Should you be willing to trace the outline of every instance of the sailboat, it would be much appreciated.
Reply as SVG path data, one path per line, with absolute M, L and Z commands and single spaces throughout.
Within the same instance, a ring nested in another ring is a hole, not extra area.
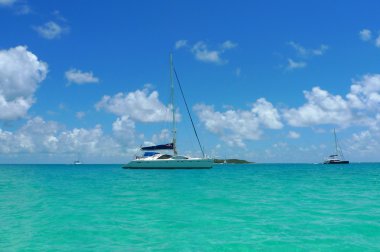
M 335 149 L 335 154 L 330 155 L 324 162 L 324 164 L 349 164 L 349 161 L 347 160 L 343 160 L 345 159 L 342 151 L 339 145 L 335 130 L 335 128 L 334 127 L 334 131 Z
M 75 165 L 80 165 L 83 163 L 79 160 L 76 160 L 72 163 Z
M 213 167 L 214 160 L 210 158 L 206 158 L 191 116 L 183 91 L 173 64 L 172 55 L 170 55 L 170 69 L 171 91 L 171 101 L 172 123 L 172 142 L 170 143 L 151 146 L 141 147 L 141 151 L 144 152 L 142 156 L 138 156 L 123 167 L 126 169 L 208 169 Z M 176 121 L 174 101 L 174 89 L 173 72 L 174 72 L 176 79 L 186 106 L 187 111 L 191 121 L 193 129 L 203 156 L 202 158 L 197 158 L 179 155 L 177 151 L 176 133 Z M 162 150 L 172 152 L 172 154 L 157 152 Z
M 76 165 L 81 165 L 82 163 L 80 158 L 80 154 L 78 152 L 78 155 L 76 156 L 78 156 L 76 160 L 73 161 L 73 164 Z

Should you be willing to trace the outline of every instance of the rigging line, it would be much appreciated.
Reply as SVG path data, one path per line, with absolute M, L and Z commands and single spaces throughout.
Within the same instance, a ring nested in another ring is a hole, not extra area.
M 189 116 L 191 121 L 194 132 L 198 142 L 200 148 L 202 153 L 203 157 L 205 157 L 204 151 L 200 142 L 200 140 L 197 133 L 192 117 L 189 110 L 188 105 L 185 98 L 184 93 L 182 89 L 182 87 L 177 74 L 175 67 L 173 65 L 173 70 L 177 81 L 180 88 L 181 93 L 187 110 Z

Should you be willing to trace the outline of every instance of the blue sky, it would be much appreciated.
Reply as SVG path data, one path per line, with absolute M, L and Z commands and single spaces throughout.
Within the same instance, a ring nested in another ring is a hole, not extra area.
M 0 0 L 0 163 L 70 163 L 79 156 L 85 163 L 124 163 L 134 157 L 140 145 L 170 142 L 169 101 L 169 53 L 173 52 L 174 61 L 204 147 L 208 155 L 223 158 L 241 158 L 258 162 L 320 162 L 334 150 L 332 130 L 336 128 L 341 145 L 346 157 L 352 161 L 379 161 L 380 135 L 380 17 L 378 13 L 380 4 L 375 1 L 348 2 L 344 1 L 225 1 L 214 2 L 195 1 L 56 1 Z M 181 153 L 197 156 L 199 152 L 183 102 L 176 92 L 177 113 L 180 120 L 178 124 L 178 146 Z

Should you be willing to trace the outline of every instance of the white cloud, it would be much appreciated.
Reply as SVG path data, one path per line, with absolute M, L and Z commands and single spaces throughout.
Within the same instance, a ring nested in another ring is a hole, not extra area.
M 3 7 L 11 9 L 15 14 L 20 15 L 25 15 L 31 13 L 31 11 L 32 11 L 30 7 L 27 3 L 26 1 L 14 0 L 0 0 L 0 7 Z
M 117 163 L 126 162 L 136 151 L 132 137 L 125 142 L 120 138 L 115 135 L 105 135 L 100 124 L 88 129 L 82 128 L 76 128 L 69 130 L 65 130 L 63 126 L 59 125 L 55 122 L 47 122 L 38 117 L 30 120 L 18 130 L 14 132 L 6 131 L 0 129 L 0 157 L 4 160 L 9 160 L 13 162 L 72 162 L 80 153 L 82 161 L 89 163 L 106 162 Z
M 64 126 L 60 125 L 56 122 L 50 121 L 45 121 L 40 117 L 36 117 L 27 121 L 26 124 L 14 133 L 0 130 L 0 142 L 3 149 L 0 148 L 0 153 L 53 153 L 57 154 L 74 153 L 85 153 L 88 155 L 113 155 L 120 147 L 112 137 L 104 135 L 101 125 L 97 125 L 93 128 L 89 129 L 79 128 L 75 128 L 71 130 L 65 130 Z
M 312 49 L 312 55 L 319 56 L 323 55 L 329 48 L 327 45 L 322 44 L 321 46 L 320 44 L 320 47 L 316 49 Z
M 298 44 L 292 41 L 288 43 L 291 47 L 295 49 L 298 54 L 302 56 L 306 56 L 308 53 L 308 52 L 305 48 Z
M 288 136 L 288 138 L 295 139 L 296 139 L 300 138 L 300 134 L 294 131 L 289 131 Z
M 376 47 L 380 47 L 380 36 L 379 34 L 376 38 L 372 39 L 372 34 L 371 30 L 367 29 L 364 29 L 359 32 L 360 39 L 367 42 L 373 42 Z
M 291 59 L 288 59 L 288 62 L 287 69 L 290 70 L 304 68 L 307 66 L 307 63 L 302 61 L 299 61 L 297 62 Z
M 171 132 L 167 129 L 162 129 L 160 133 L 158 134 L 154 134 L 152 138 L 153 145 L 170 141 L 171 136 Z
M 171 121 L 170 106 L 165 106 L 159 99 L 159 93 L 156 91 L 152 91 L 150 94 L 148 89 L 144 89 L 142 90 L 138 90 L 126 94 L 122 93 L 118 93 L 112 97 L 107 95 L 102 97 L 101 101 L 100 101 L 95 105 L 97 110 L 103 109 L 108 112 L 112 113 L 118 116 L 129 116 L 133 120 L 144 122 L 154 122 Z M 177 112 L 176 115 L 177 119 L 180 120 L 180 116 Z
M 313 57 L 317 56 L 321 56 L 325 54 L 325 52 L 330 48 L 326 45 L 322 44 L 318 48 L 312 49 L 308 49 L 295 42 L 291 41 L 292 42 L 288 42 L 288 45 L 293 48 L 296 52 L 298 60 L 295 60 L 291 58 L 288 58 L 288 61 L 286 67 L 287 70 L 291 70 L 304 68 L 308 65 L 307 64 L 306 60 L 308 60 Z
M 214 111 L 213 107 L 208 105 L 200 104 L 195 105 L 194 108 L 200 120 L 210 132 L 214 133 L 220 136 L 223 141 L 232 146 L 237 146 L 244 147 L 245 145 L 244 140 L 256 140 L 260 138 L 262 134 L 261 127 L 264 127 L 274 129 L 279 129 L 283 127 L 278 113 L 271 103 L 267 102 L 264 98 L 260 98 L 252 105 L 252 109 L 250 111 L 244 110 L 232 110 L 232 109 L 222 112 Z
M 360 132 L 353 134 L 350 139 L 347 140 L 347 144 L 345 146 L 345 154 L 351 158 L 353 157 L 357 159 L 363 159 L 364 156 L 366 161 L 378 161 L 378 152 L 380 148 L 380 138 L 379 131 L 364 130 Z
M 290 125 L 300 127 L 315 125 L 330 124 L 340 125 L 346 127 L 352 125 L 366 125 L 372 127 L 377 127 L 377 121 L 376 116 L 380 111 L 380 74 L 369 74 L 363 76 L 360 80 L 354 81 L 350 88 L 350 92 L 346 94 L 345 98 L 339 95 L 333 95 L 319 87 L 314 87 L 311 92 L 307 91 L 303 91 L 307 102 L 298 108 L 287 109 L 283 111 L 283 116 Z
M 54 122 L 45 122 L 41 117 L 37 117 L 31 119 L 15 133 L 4 131 L 0 129 L 0 153 L 10 153 L 27 152 L 31 153 L 38 152 L 55 151 L 58 147 L 57 140 L 54 136 L 57 132 L 59 128 L 58 124 Z
M 66 70 L 65 75 L 66 79 L 70 82 L 69 83 L 83 84 L 92 83 L 98 83 L 99 81 L 99 79 L 98 78 L 94 76 L 92 72 L 83 72 L 80 70 L 75 69 L 71 69 L 67 71 Z
M 11 6 L 15 3 L 16 3 L 17 0 L 0 0 L 0 6 Z
M 225 51 L 233 48 L 237 46 L 237 44 L 228 40 L 221 44 L 221 49 L 217 50 L 210 50 L 205 42 L 201 41 L 200 41 L 193 45 L 191 51 L 194 55 L 197 60 L 210 63 L 223 64 L 229 62 L 226 60 L 221 58 L 221 56 Z
M 76 113 L 76 118 L 81 119 L 85 117 L 86 113 L 82 111 L 80 111 Z
M 284 125 L 281 123 L 279 114 L 276 108 L 272 107 L 274 106 L 264 98 L 259 98 L 253 105 L 251 111 L 253 114 L 257 116 L 261 124 L 262 124 L 268 128 L 273 129 L 281 129 Z
M 186 47 L 187 45 L 187 40 L 179 40 L 177 41 L 176 41 L 175 45 L 175 49 L 179 49 L 183 47 Z
M 136 135 L 135 130 L 135 123 L 127 116 L 123 116 L 118 118 L 113 122 L 112 127 L 113 133 L 115 137 L 116 141 L 117 141 L 123 145 L 127 145 L 126 144 L 130 145 L 135 142 L 134 141 Z
M 59 146 L 58 153 L 62 153 L 66 152 L 71 153 L 84 153 L 92 155 L 101 155 L 99 156 L 108 155 L 113 155 L 113 153 L 119 149 L 119 145 L 115 143 L 114 139 L 104 135 L 101 125 L 96 125 L 93 129 L 75 128 L 71 130 L 61 132 L 58 136 Z
M 368 41 L 371 40 L 372 35 L 371 31 L 367 29 L 364 29 L 359 32 L 360 39 L 364 41 Z
M 380 102 L 380 74 L 367 74 L 362 77 L 359 81 L 355 81 L 351 86 L 350 93 L 346 96 L 349 102 L 351 107 L 357 109 L 366 109 L 366 110 L 379 108 Z
M 40 26 L 33 27 L 38 33 L 40 36 L 46 39 L 55 39 L 60 38 L 63 34 L 68 33 L 69 29 L 70 28 L 61 26 L 55 22 L 54 21 L 50 21 Z
M 379 35 L 376 40 L 375 43 L 376 46 L 379 47 L 380 47 L 380 35 Z
M 220 58 L 220 53 L 222 52 L 215 50 L 209 50 L 207 46 L 203 41 L 197 43 L 193 46 L 192 51 L 196 58 L 197 59 L 201 61 L 206 62 L 218 63 L 220 64 L 226 62 Z
M 299 56 L 304 57 L 317 56 L 321 56 L 327 51 L 329 47 L 326 45 L 322 44 L 318 47 L 320 48 L 313 49 L 309 49 L 305 48 L 299 44 L 296 43 L 292 41 L 288 43 L 297 53 Z
M 27 47 L 23 46 L 19 46 L 6 50 L 0 50 L 0 120 L 14 120 L 25 116 L 35 100 L 34 95 L 39 83 L 45 79 L 48 69 L 47 64 L 39 60 L 36 55 L 27 50 Z
M 259 122 L 257 118 L 248 111 L 240 111 L 230 110 L 223 112 L 214 111 L 214 107 L 202 104 L 197 104 L 194 108 L 201 122 L 203 122 L 207 130 L 211 132 L 220 136 L 223 141 L 232 146 L 238 146 L 243 147 L 245 146 L 244 139 L 255 140 L 259 139 L 262 133 L 259 127 Z
M 342 97 L 338 95 L 336 96 L 332 95 L 326 91 L 318 87 L 314 87 L 311 92 L 307 91 L 304 91 L 305 98 L 307 99 L 307 103 L 296 109 L 285 110 L 283 114 L 284 117 L 290 125 L 295 126 L 306 126 L 322 124 L 339 124 L 348 125 L 352 119 L 352 115 L 348 104 Z
M 232 42 L 233 41 L 228 40 L 226 41 L 223 43 L 222 42 L 221 48 L 224 50 L 231 49 L 237 47 L 237 44 Z

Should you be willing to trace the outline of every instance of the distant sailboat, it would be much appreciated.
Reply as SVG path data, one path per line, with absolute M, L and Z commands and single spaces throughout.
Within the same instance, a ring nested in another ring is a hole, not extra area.
M 171 90 L 171 101 L 172 123 L 172 141 L 171 143 L 152 146 L 142 147 L 140 151 L 145 151 L 142 156 L 136 156 L 136 159 L 123 166 L 123 168 L 128 169 L 208 169 L 212 167 L 214 159 L 206 158 L 193 122 L 183 93 L 182 88 L 172 62 L 172 55 L 170 55 L 170 68 Z M 190 118 L 193 128 L 195 134 L 199 144 L 203 157 L 201 158 L 196 158 L 180 155 L 179 156 L 177 152 L 176 133 L 176 122 L 174 100 L 174 93 L 173 72 L 174 72 L 184 100 L 188 114 Z M 173 155 L 163 153 L 155 152 L 158 150 L 173 150 Z
M 338 141 L 335 130 L 335 128 L 334 127 L 334 131 L 335 149 L 335 154 L 330 155 L 324 162 L 324 164 L 349 164 L 349 161 L 347 160 L 343 160 L 345 159 L 343 153 L 343 152 L 340 147 Z
M 79 160 L 82 160 L 80 159 L 80 155 L 78 152 L 78 156 L 76 160 L 74 160 L 73 164 L 76 165 L 80 165 L 83 163 Z

